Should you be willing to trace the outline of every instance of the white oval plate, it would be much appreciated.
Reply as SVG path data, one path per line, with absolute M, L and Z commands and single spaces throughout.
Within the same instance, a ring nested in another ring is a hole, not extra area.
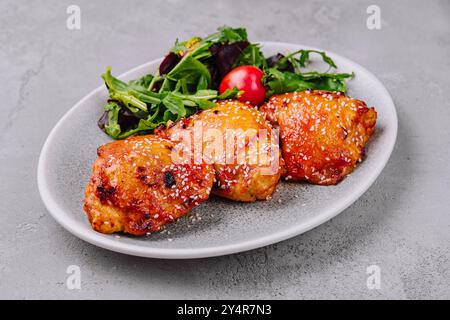
M 336 186 L 317 186 L 300 183 L 281 183 L 272 200 L 253 203 L 237 203 L 214 197 L 192 211 L 190 219 L 185 217 L 168 227 L 166 232 L 139 238 L 122 235 L 105 235 L 92 230 L 82 209 L 82 200 L 85 186 L 89 179 L 97 147 L 111 140 L 96 126 L 107 97 L 107 89 L 102 85 L 78 102 L 56 125 L 45 142 L 40 156 L 38 170 L 38 185 L 42 199 L 52 216 L 66 229 L 81 239 L 101 247 L 123 253 L 145 257 L 164 258 L 195 258 L 217 256 L 249 250 L 284 240 L 309 230 L 331 219 L 359 198 L 375 180 L 386 164 L 394 146 L 397 133 L 397 118 L 394 104 L 388 92 L 378 79 L 363 67 L 345 58 L 327 51 L 339 67 L 338 72 L 355 72 L 355 78 L 349 82 L 349 96 L 363 100 L 370 106 L 374 106 L 379 114 L 375 133 L 368 145 L 367 157 L 353 173 Z M 261 42 L 266 57 L 279 52 L 286 53 L 301 49 L 317 49 L 306 46 L 283 43 Z M 139 66 L 124 74 L 120 78 L 127 81 L 155 71 L 161 59 Z M 313 66 L 323 67 L 319 58 L 313 56 Z M 198 216 L 202 219 L 191 219 Z

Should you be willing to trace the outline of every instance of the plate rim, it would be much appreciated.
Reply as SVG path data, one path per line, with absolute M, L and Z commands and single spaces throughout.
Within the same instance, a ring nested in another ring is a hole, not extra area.
M 368 77 L 382 89 L 383 93 L 390 101 L 393 114 L 393 131 L 392 138 L 388 140 L 389 145 L 384 147 L 388 150 L 382 160 L 372 169 L 370 174 L 360 185 L 356 192 L 336 205 L 328 208 L 316 216 L 299 225 L 294 225 L 281 231 L 268 235 L 263 235 L 255 239 L 227 245 L 208 247 L 196 249 L 188 248 L 175 248 L 171 249 L 150 247 L 114 241 L 114 234 L 109 237 L 99 233 L 86 233 L 84 229 L 80 229 L 70 223 L 67 213 L 56 202 L 47 186 L 48 184 L 45 172 L 49 148 L 58 130 L 64 122 L 68 118 L 83 104 L 93 96 L 104 89 L 104 85 L 99 86 L 81 99 L 62 116 L 50 132 L 40 152 L 37 170 L 37 177 L 38 189 L 42 200 L 47 210 L 54 219 L 68 231 L 77 237 L 87 242 L 108 250 L 131 255 L 150 258 L 175 259 L 188 259 L 212 257 L 226 255 L 250 250 L 276 243 L 297 236 L 318 226 L 338 215 L 364 194 L 379 176 L 389 160 L 396 143 L 398 130 L 398 119 L 395 104 L 390 94 L 383 84 L 373 73 L 354 61 L 328 50 L 294 43 L 266 41 L 257 41 L 260 45 L 282 46 L 286 47 L 290 46 L 323 51 L 357 67 L 365 72 Z M 138 70 L 162 61 L 163 57 L 144 63 L 121 74 L 119 79 Z

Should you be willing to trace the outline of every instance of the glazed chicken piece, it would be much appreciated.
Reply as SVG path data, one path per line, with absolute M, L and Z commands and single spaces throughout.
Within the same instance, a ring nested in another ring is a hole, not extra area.
M 377 115 L 374 108 L 368 108 L 363 101 L 352 99 L 339 92 L 315 91 L 303 91 L 283 94 L 272 96 L 267 103 L 260 108 L 271 122 L 279 126 L 283 158 L 286 166 L 285 173 L 285 179 L 302 180 L 321 185 L 332 185 L 338 183 L 355 168 L 356 164 L 363 160 L 366 144 L 374 131 Z
M 227 100 L 218 103 L 216 107 L 203 111 L 169 126 L 167 130 L 160 132 L 174 141 L 183 142 L 185 154 L 189 154 L 196 161 L 202 161 L 214 165 L 216 184 L 215 182 L 212 192 L 217 195 L 237 201 L 249 202 L 257 200 L 265 200 L 271 197 L 275 190 L 281 175 L 280 165 L 282 161 L 278 143 L 273 129 L 260 112 L 252 107 L 234 100 Z
M 194 165 L 172 161 L 172 151 L 174 144 L 170 141 L 161 137 L 149 135 L 129 138 L 124 140 L 111 142 L 98 148 L 98 157 L 93 166 L 93 173 L 86 189 L 84 201 L 84 209 L 94 230 L 104 233 L 124 232 L 136 235 L 143 235 L 157 231 L 164 225 L 186 214 L 193 208 L 208 198 L 213 184 L 214 174 L 211 166 L 203 164 Z

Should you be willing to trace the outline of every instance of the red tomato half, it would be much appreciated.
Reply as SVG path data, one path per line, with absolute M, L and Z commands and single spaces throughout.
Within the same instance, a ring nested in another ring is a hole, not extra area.
M 262 82 L 263 72 L 258 68 L 254 66 L 239 66 L 228 73 L 223 79 L 219 87 L 219 93 L 221 94 L 228 89 L 232 89 L 235 87 L 244 92 L 238 98 L 239 101 L 244 102 L 249 102 L 254 105 L 260 105 L 265 101 L 266 90 Z

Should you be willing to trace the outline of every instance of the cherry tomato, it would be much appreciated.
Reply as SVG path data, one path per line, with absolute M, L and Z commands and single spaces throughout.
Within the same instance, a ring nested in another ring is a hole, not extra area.
M 221 94 L 228 89 L 232 89 L 235 87 L 243 92 L 238 98 L 239 101 L 244 102 L 249 102 L 254 105 L 260 105 L 264 102 L 266 94 L 266 90 L 262 82 L 263 72 L 258 68 L 254 66 L 240 66 L 230 71 L 228 74 L 227 73 L 221 82 L 219 88 L 219 93 Z

